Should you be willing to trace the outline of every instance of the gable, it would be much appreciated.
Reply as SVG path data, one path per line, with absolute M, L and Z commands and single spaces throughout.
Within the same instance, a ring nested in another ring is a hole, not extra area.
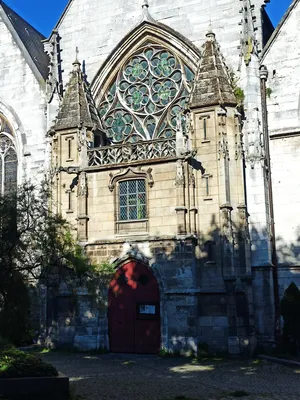
M 48 56 L 44 51 L 44 46 L 42 42 L 46 38 L 9 7 L 5 3 L 1 2 L 1 6 L 4 13 L 3 17 L 3 21 L 7 26 L 14 38 L 21 51 L 23 51 L 25 58 L 30 57 L 30 61 L 32 62 L 38 73 L 45 81 L 48 76 L 48 70 L 49 60 Z
M 147 16 L 149 20 L 144 20 L 140 25 L 127 35 L 119 45 L 115 48 L 101 68 L 92 85 L 96 103 L 99 108 L 100 116 L 104 127 L 110 140 L 115 143 L 129 142 L 133 143 L 141 140 L 164 139 L 175 138 L 178 115 L 182 113 L 188 104 L 200 58 L 200 52 L 192 43 L 170 28 L 155 22 Z
M 300 20 L 299 16 L 295 15 L 299 9 L 300 0 L 294 0 L 286 12 L 275 30 L 268 41 L 263 51 L 262 62 L 267 56 L 270 51 L 273 51 L 273 47 L 276 47 L 277 42 L 282 34 L 283 35 L 291 36 L 296 32 L 292 28 L 291 24 Z M 299 29 L 296 33 L 298 35 Z

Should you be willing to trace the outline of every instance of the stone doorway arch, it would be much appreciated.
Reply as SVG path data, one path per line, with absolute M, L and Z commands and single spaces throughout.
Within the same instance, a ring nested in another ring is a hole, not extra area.
M 160 324 L 160 295 L 159 286 L 154 274 L 148 266 L 141 262 L 133 259 L 129 259 L 121 265 L 110 285 L 108 295 L 108 328 L 110 347 L 110 352 L 127 353 L 152 354 L 157 354 L 160 348 L 161 339 Z

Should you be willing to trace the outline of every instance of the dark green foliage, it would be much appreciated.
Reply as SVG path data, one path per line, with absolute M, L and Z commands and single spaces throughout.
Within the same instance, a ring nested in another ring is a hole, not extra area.
M 26 353 L 15 349 L 11 349 L 0 352 L 0 379 L 10 378 L 33 377 L 41 377 L 58 376 L 58 372 L 52 365 L 47 363 L 43 361 L 39 358 L 32 354 Z
M 66 271 L 72 270 L 78 275 L 82 275 L 89 267 L 86 258 L 70 233 L 71 227 L 61 216 L 54 213 L 49 209 L 51 194 L 47 184 L 43 183 L 40 187 L 36 187 L 29 183 L 25 183 L 16 193 L 8 193 L 0 197 L 0 335 L 18 345 L 30 341 L 29 311 L 30 307 L 29 298 L 26 287 L 33 281 L 38 281 L 50 287 L 57 287 L 62 279 L 66 280 L 69 275 Z
M 281 313 L 283 317 L 284 321 L 283 333 L 282 340 L 282 344 L 289 353 L 294 354 L 299 354 L 300 346 L 300 292 L 296 284 L 292 282 L 289 287 L 285 291 L 283 299 L 281 301 Z
M 32 342 L 32 333 L 29 321 L 29 311 L 30 303 L 27 288 L 24 282 L 22 275 L 18 272 L 11 271 L 11 273 L 7 278 L 7 280 L 3 286 L 1 292 L 5 294 L 5 303 L 0 312 L 0 335 L 8 340 L 15 345 L 24 345 Z
M 12 347 L 12 343 L 7 339 L 0 336 L 0 352 L 6 349 L 10 349 Z

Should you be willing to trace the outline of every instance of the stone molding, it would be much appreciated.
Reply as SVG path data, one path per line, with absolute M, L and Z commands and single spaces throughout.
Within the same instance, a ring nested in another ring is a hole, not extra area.
M 132 178 L 132 177 L 137 179 L 141 177 L 146 179 L 147 182 L 149 187 L 152 188 L 154 184 L 154 182 L 152 174 L 152 168 L 148 168 L 146 172 L 140 168 L 138 168 L 134 169 L 129 167 L 122 171 L 118 173 L 114 174 L 110 173 L 110 178 L 108 187 L 111 192 L 115 189 L 116 182 L 124 178 Z
M 176 156 L 176 139 L 148 141 L 142 141 L 132 144 L 112 145 L 88 150 L 88 165 L 91 167 L 125 163 L 139 161 L 154 159 L 164 159 Z

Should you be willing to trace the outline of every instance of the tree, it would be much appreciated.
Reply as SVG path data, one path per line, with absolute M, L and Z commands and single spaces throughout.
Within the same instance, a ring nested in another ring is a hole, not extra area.
M 50 192 L 48 186 L 45 182 L 38 187 L 28 182 L 18 188 L 17 192 L 6 194 L 0 197 L 0 335 L 7 336 L 15 342 L 23 341 L 24 331 L 28 330 L 28 314 L 29 303 L 26 285 L 31 282 L 40 282 L 47 283 L 51 277 L 60 275 L 63 270 L 70 268 L 82 274 L 88 270 L 88 261 L 81 249 L 76 243 L 71 233 L 71 227 L 61 216 L 51 212 L 49 206 Z M 21 334 L 16 336 L 17 331 Z

